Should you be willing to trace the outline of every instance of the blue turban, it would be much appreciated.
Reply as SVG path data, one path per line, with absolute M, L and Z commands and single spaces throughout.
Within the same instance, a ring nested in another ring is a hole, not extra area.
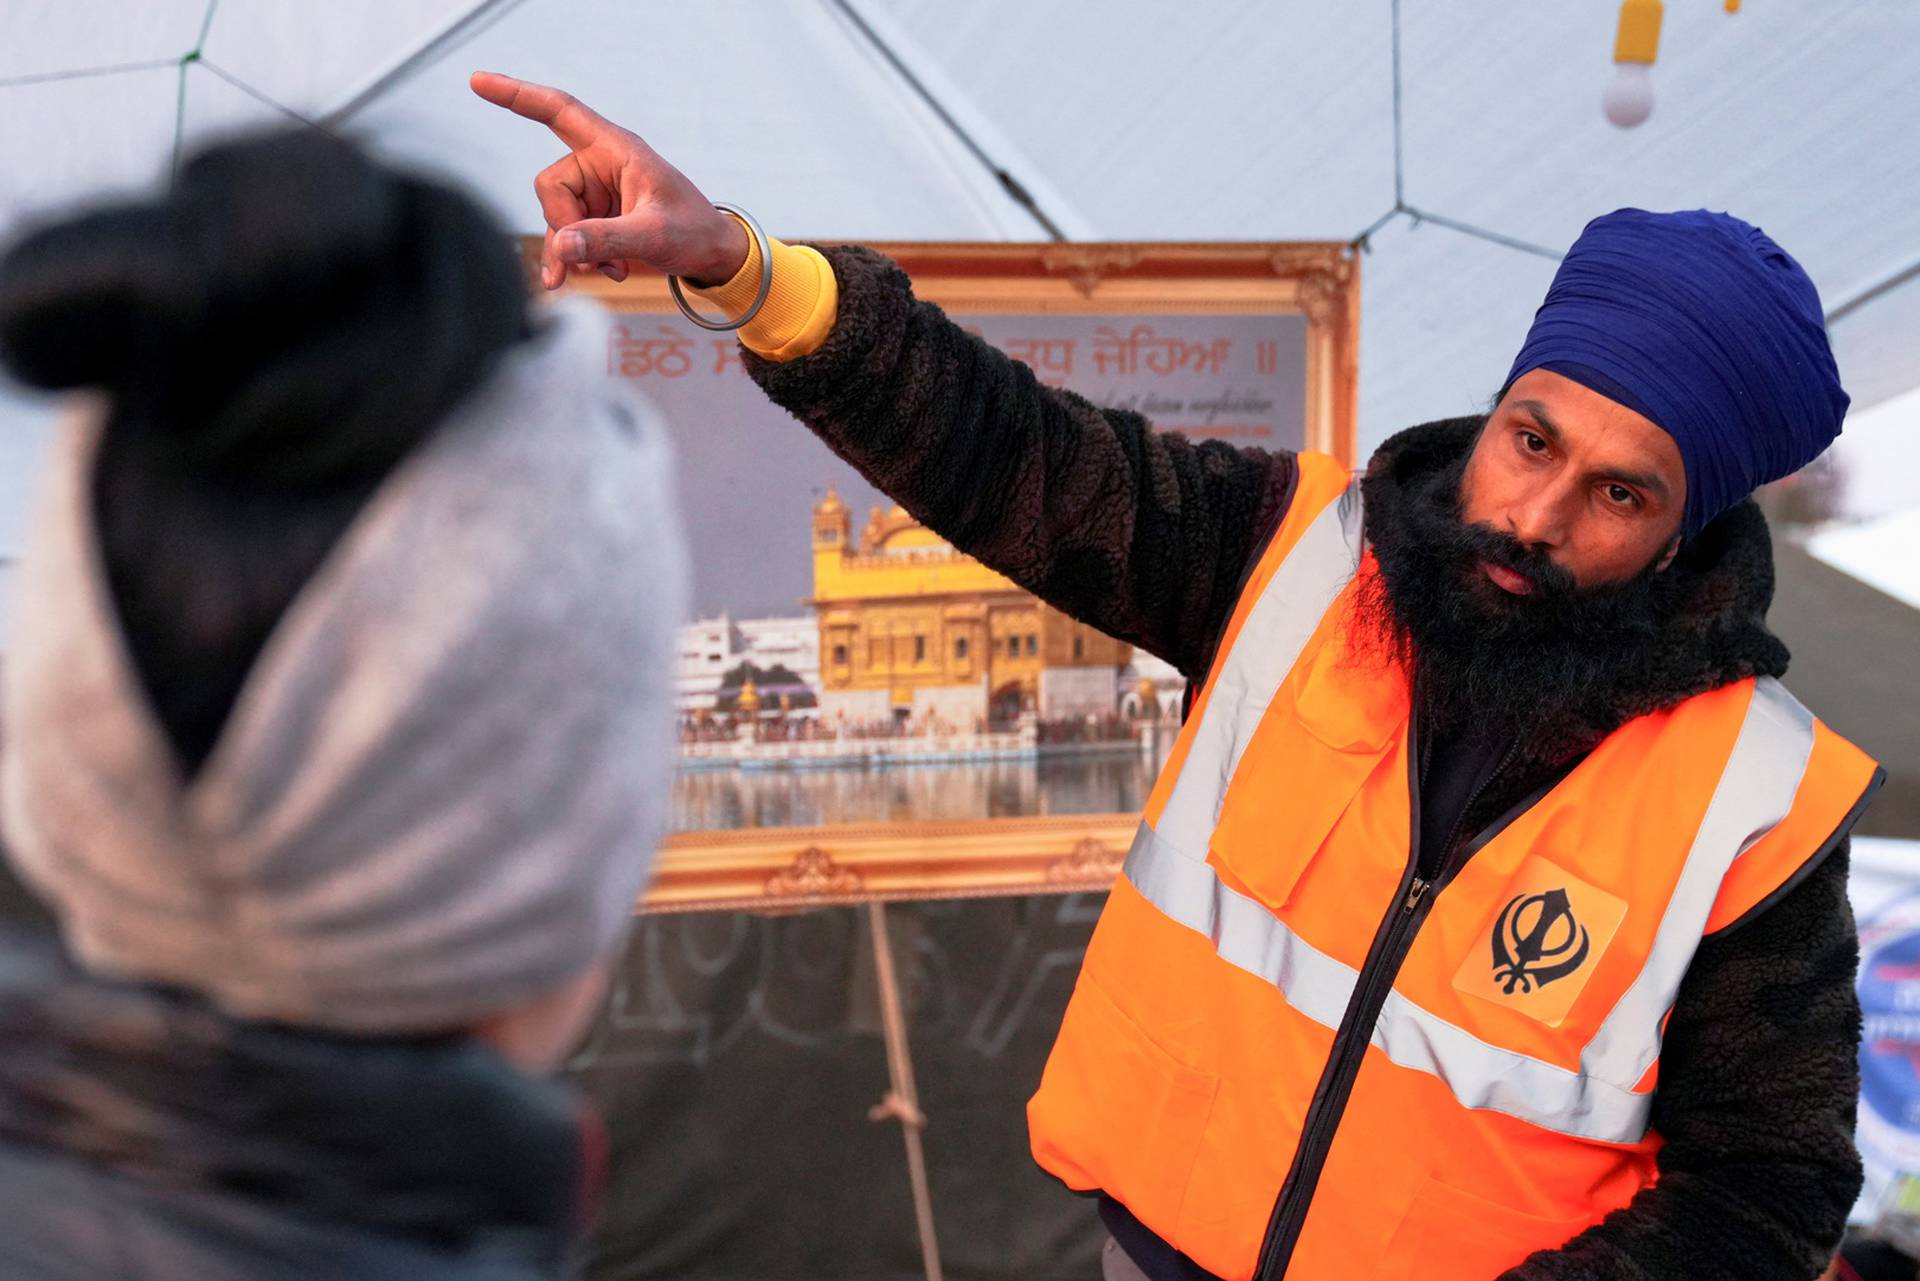
M 1791 474 L 1815 458 L 1838 436 L 1850 399 L 1841 387 L 1815 287 L 1795 260 L 1759 229 L 1729 215 L 1701 210 L 1663 214 L 1625 208 L 1591 221 L 1565 256 L 1508 377 L 1508 383 L 1535 368 L 1559 373 L 1648 418 L 1674 438 L 1684 462 L 1688 491 L 1681 535 L 1687 539 L 1761 485 Z

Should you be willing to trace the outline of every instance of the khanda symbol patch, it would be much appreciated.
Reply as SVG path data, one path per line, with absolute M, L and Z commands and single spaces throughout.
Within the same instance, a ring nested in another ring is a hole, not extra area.
M 1527 993 L 1578 972 L 1592 950 L 1589 932 L 1575 917 L 1565 888 L 1557 888 L 1516 896 L 1502 910 L 1494 926 L 1492 941 L 1495 982 L 1503 984 L 1502 994 Z

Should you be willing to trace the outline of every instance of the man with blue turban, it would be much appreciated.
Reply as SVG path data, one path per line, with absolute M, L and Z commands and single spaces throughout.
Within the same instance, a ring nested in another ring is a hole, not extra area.
M 1729 215 L 1698 211 L 1664 214 L 1625 209 L 1592 221 L 1567 254 L 1507 379 L 1510 385 L 1534 370 L 1545 370 L 1577 382 L 1669 434 L 1679 451 L 1688 488 L 1680 534 L 1689 538 L 1763 484 L 1791 475 L 1818 456 L 1838 434 L 1850 400 L 1840 385 L 1815 288 L 1795 261 L 1759 229 Z
M 1845 893 L 1848 834 L 1882 776 L 1873 762 L 1819 722 L 1778 683 L 1789 654 L 1767 627 L 1772 545 L 1751 491 L 1812 461 L 1838 434 L 1846 408 L 1813 285 L 1760 229 L 1721 213 L 1619 211 L 1593 221 L 1570 250 L 1490 414 L 1412 427 L 1387 441 L 1359 476 L 1325 457 L 1194 442 L 1054 388 L 915 298 L 902 271 L 869 249 L 787 247 L 715 207 L 641 140 L 552 89 L 482 73 L 479 95 L 553 128 L 570 151 L 534 181 L 551 228 L 541 268 L 549 289 L 583 269 L 623 278 L 634 262 L 687 279 L 742 324 L 748 370 L 767 392 L 930 528 L 1066 613 L 1162 656 L 1191 678 L 1190 711 L 1102 917 L 1028 1118 L 1035 1160 L 1073 1190 L 1094 1196 L 1107 1229 L 1106 1276 L 1175 1281 L 1343 1277 L 1526 1281 L 1813 1279 L 1828 1265 L 1857 1189 L 1855 936 Z

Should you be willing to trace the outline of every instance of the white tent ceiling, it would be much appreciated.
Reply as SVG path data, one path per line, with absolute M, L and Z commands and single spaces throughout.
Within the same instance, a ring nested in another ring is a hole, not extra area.
M 359 137 L 463 179 L 523 232 L 539 226 L 529 178 L 557 152 L 543 132 L 472 99 L 466 73 L 483 66 L 560 84 L 644 134 L 714 196 L 749 205 L 782 235 L 887 239 L 1040 239 L 1045 234 L 907 79 L 912 76 L 991 160 L 1018 178 L 1054 223 L 1075 239 L 1349 239 L 1402 207 L 1373 235 L 1363 264 L 1362 447 L 1409 421 L 1470 409 L 1494 391 L 1552 271 L 1552 261 L 1450 227 L 1453 222 L 1557 250 L 1593 215 L 1618 206 L 1726 208 L 1760 224 L 1802 259 L 1831 309 L 1920 262 L 1919 7 L 1905 0 L 1812 6 L 1754 0 L 1730 17 L 1715 0 L 1669 0 L 1652 121 L 1634 132 L 1615 131 L 1599 115 L 1617 6 L 1612 0 L 1384 0 L 1007 3 L 1002 0 L 732 0 L 642 5 L 604 0 L 9 0 L 0 23 L 0 226 L 105 190 L 147 183 L 166 169 L 176 145 L 289 111 L 320 119 L 340 112 Z M 1832 330 L 1843 373 L 1861 408 L 1920 384 L 1920 279 L 1849 312 Z M 0 550 L 13 546 L 18 475 L 31 465 L 33 435 L 10 432 L 0 463 Z M 36 78 L 125 64 L 139 68 L 65 80 Z

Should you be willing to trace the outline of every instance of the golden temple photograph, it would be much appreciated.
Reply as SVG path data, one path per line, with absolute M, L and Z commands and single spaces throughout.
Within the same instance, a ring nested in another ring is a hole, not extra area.
M 927 529 L 900 506 L 872 506 L 857 534 L 847 502 L 830 486 L 811 512 L 812 593 L 802 601 L 811 614 L 782 617 L 702 620 L 683 626 L 678 682 L 682 714 L 681 763 L 686 771 L 1033 760 L 1040 756 L 1137 753 L 1153 757 L 1176 721 L 1185 683 L 1169 665 L 1056 610 Z

